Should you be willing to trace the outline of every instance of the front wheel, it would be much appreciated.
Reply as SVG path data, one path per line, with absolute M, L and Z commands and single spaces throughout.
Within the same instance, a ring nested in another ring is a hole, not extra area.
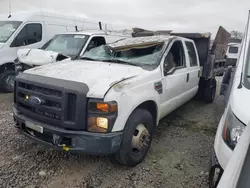
M 3 92 L 13 92 L 14 88 L 15 76 L 16 75 L 14 70 L 7 70 L 3 73 L 2 73 L 0 81 L 0 88 L 1 88 Z
M 152 116 L 147 110 L 143 109 L 136 109 L 130 116 L 127 121 L 124 129 L 124 133 L 123 138 L 119 152 L 115 154 L 115 158 L 118 163 L 129 166 L 134 166 L 142 162 L 144 159 L 146 155 L 151 144 L 154 124 Z

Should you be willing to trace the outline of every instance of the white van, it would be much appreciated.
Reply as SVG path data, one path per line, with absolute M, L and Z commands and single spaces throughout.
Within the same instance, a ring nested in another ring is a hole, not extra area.
M 239 50 L 239 57 L 237 62 L 237 66 L 235 72 L 229 73 L 225 73 L 224 77 L 229 74 L 228 86 L 226 92 L 226 96 L 229 96 L 228 102 L 223 115 L 222 116 L 217 129 L 214 146 L 214 151 L 212 157 L 212 163 L 209 176 L 210 180 L 211 187 L 216 187 L 224 170 L 226 167 L 232 155 L 232 153 L 242 134 L 246 126 L 250 121 L 250 117 L 249 113 L 250 109 L 250 44 L 249 46 L 250 38 L 250 32 L 248 27 L 245 33 L 245 37 Z
M 242 43 L 229 43 L 228 45 L 228 49 L 226 55 L 227 56 L 226 63 L 226 67 L 229 66 L 236 66 L 237 58 L 238 60 L 241 44 Z
M 45 12 L 31 12 L 20 12 L 14 13 L 10 15 L 4 15 L 0 16 L 0 88 L 5 91 L 9 91 L 6 85 L 10 77 L 11 77 L 15 74 L 14 67 L 14 61 L 17 56 L 17 50 L 20 48 L 39 48 L 41 47 L 56 34 L 61 33 L 67 32 L 71 31 L 71 32 L 75 31 L 76 25 L 79 30 L 86 29 L 99 29 L 99 25 L 96 21 L 96 23 L 87 22 L 83 19 L 64 15 L 55 13 Z

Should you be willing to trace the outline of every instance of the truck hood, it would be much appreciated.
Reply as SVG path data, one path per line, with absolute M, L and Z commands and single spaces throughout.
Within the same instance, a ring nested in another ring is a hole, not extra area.
M 4 43 L 0 43 L 0 50 L 4 45 Z
M 230 102 L 232 110 L 236 117 L 246 125 L 250 122 L 250 118 L 249 114 L 250 110 L 250 90 L 244 87 L 240 88 L 242 89 L 234 89 L 232 90 L 231 103 Z
M 26 73 L 43 76 L 53 78 L 66 80 L 78 82 L 87 84 L 89 88 L 89 93 L 88 91 L 87 97 L 98 98 L 103 98 L 110 87 L 117 83 L 132 77 L 134 77 L 147 71 L 139 67 L 134 66 L 112 63 L 92 61 L 78 60 L 74 61 L 66 61 L 49 64 L 43 66 L 30 69 L 23 73 Z
M 38 66 L 47 64 L 57 62 L 60 56 L 60 60 L 69 58 L 71 58 L 67 56 L 56 52 L 51 51 L 47 51 L 39 49 L 19 49 L 17 52 L 17 56 L 20 62 L 31 66 Z

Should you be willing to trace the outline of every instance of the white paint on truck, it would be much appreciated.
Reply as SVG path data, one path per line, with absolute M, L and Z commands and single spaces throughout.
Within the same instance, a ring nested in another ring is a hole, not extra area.
M 103 98 L 105 94 L 112 85 L 121 80 L 129 78 L 135 76 L 139 75 L 141 73 L 146 72 L 142 68 L 125 65 L 122 65 L 104 62 L 97 62 L 78 60 L 73 61 L 68 61 L 58 62 L 40 67 L 35 68 L 25 71 L 25 73 L 49 77 L 53 78 L 73 81 L 88 84 L 89 90 L 87 97 L 96 98 Z
M 86 52 L 80 59 L 53 63 L 33 68 L 19 74 L 16 79 L 15 103 L 13 108 L 14 116 L 17 122 L 30 121 L 40 129 L 44 127 L 44 134 L 50 132 L 54 139 L 47 143 L 66 150 L 100 154 L 114 154 L 117 161 L 122 164 L 133 166 L 142 162 L 146 155 L 151 143 L 154 127 L 159 124 L 159 120 L 194 97 L 199 89 L 200 73 L 200 64 L 196 47 L 193 40 L 177 36 L 153 36 L 149 37 L 127 38 L 114 43 L 97 47 Z M 19 129 L 24 133 L 25 125 Z M 212 94 L 215 88 L 210 86 Z M 30 114 L 28 119 L 24 113 Z M 43 143 L 48 142 L 38 138 Z M 30 112 L 34 108 L 39 110 Z M 43 110 L 41 114 L 39 109 Z M 56 129 L 54 123 L 57 123 Z M 66 143 L 61 143 L 66 140 Z
M 185 42 L 189 42 L 194 45 L 193 41 L 185 38 L 178 37 L 170 41 L 167 50 L 168 52 L 176 41 L 178 41 L 182 43 L 186 62 L 185 60 L 186 65 L 178 69 L 172 74 L 165 76 L 163 72 L 164 68 L 163 65 L 168 53 L 166 52 L 161 61 L 159 66 L 154 70 L 145 70 L 140 67 L 115 63 L 86 61 L 82 60 L 60 62 L 35 68 L 25 71 L 25 73 L 43 76 L 53 78 L 73 81 L 87 84 L 90 89 L 86 97 L 95 98 L 102 98 L 106 101 L 117 101 L 119 107 L 119 114 L 112 131 L 118 131 L 123 130 L 126 121 L 133 110 L 145 101 L 154 101 L 157 107 L 157 116 L 156 123 L 158 124 L 159 120 L 186 102 L 194 97 L 198 90 L 198 86 L 199 80 L 198 73 L 200 70 L 198 58 L 197 61 L 197 65 L 190 68 L 190 62 Z M 162 82 L 163 92 L 160 96 L 154 88 L 154 84 L 157 82 Z M 189 75 L 189 79 L 187 82 L 187 75 Z M 172 37 L 167 37 L 167 39 L 174 38 Z

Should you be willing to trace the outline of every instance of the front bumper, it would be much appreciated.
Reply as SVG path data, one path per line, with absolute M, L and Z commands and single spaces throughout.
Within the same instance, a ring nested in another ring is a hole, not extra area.
M 225 123 L 225 115 L 227 110 L 225 110 L 225 112 L 222 117 L 218 126 L 218 127 L 215 139 L 214 148 L 216 156 L 218 160 L 218 162 L 222 168 L 223 169 L 225 169 L 229 161 L 233 151 L 230 149 L 223 139 L 222 135 L 223 127 Z
M 20 133 L 35 141 L 56 149 L 68 151 L 73 152 L 79 152 L 88 154 L 93 155 L 106 155 L 114 153 L 119 150 L 122 138 L 122 132 L 106 133 L 92 133 L 84 131 L 78 131 L 68 130 L 34 121 L 21 114 L 13 107 L 13 112 L 14 120 L 16 124 L 16 128 L 18 129 Z M 43 128 L 43 132 L 41 133 L 27 127 L 25 122 L 32 122 L 32 124 L 37 125 Z
M 211 159 L 211 163 L 210 163 L 211 165 L 209 171 L 209 181 L 210 187 L 217 187 L 218 184 L 221 178 L 224 171 L 218 162 L 214 149 L 212 152 Z

